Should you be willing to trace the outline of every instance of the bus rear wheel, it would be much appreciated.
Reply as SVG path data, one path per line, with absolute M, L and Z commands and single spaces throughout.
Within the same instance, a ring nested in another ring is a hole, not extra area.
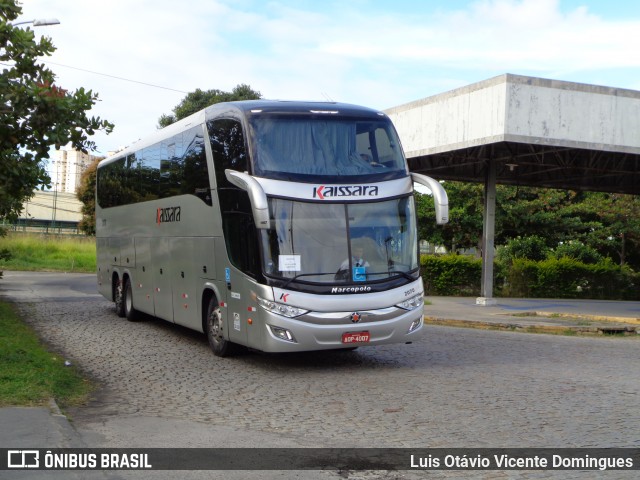
M 124 282 L 125 283 L 123 291 L 123 295 L 124 315 L 129 321 L 137 321 L 139 317 L 137 310 L 134 308 L 133 303 L 132 285 L 130 279 L 126 278 Z
M 125 317 L 124 287 L 122 283 L 124 282 L 117 278 L 116 282 L 114 299 L 116 312 L 119 317 Z
M 234 344 L 224 338 L 224 323 L 221 309 L 214 296 L 209 301 L 207 310 L 206 325 L 206 333 L 210 347 L 215 355 L 221 357 L 225 357 L 233 353 L 234 348 Z

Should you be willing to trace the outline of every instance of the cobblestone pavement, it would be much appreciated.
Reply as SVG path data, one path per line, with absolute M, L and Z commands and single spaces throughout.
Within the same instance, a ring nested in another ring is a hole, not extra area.
M 70 411 L 76 425 L 109 436 L 100 426 L 115 419 L 151 417 L 174 421 L 185 420 L 255 433 L 256 446 L 272 446 L 261 442 L 264 434 L 278 434 L 296 446 L 437 448 L 441 447 L 640 447 L 640 374 L 640 344 L 637 338 L 592 338 L 553 336 L 427 326 L 424 337 L 414 344 L 364 348 L 354 351 L 272 355 L 251 352 L 227 359 L 216 358 L 210 351 L 204 335 L 154 319 L 133 323 L 117 317 L 112 304 L 98 297 L 69 297 L 62 301 L 19 304 L 30 324 L 72 363 L 77 364 L 102 386 L 89 405 Z M 550 478 L 550 472 L 486 472 L 472 478 Z M 420 472 L 432 478 L 458 478 L 461 472 L 436 473 Z M 369 473 L 353 473 L 348 478 L 378 478 Z M 416 472 L 398 473 L 384 478 L 406 478 Z M 557 478 L 582 478 L 570 471 Z M 159 446 L 147 437 L 145 446 Z M 113 446 L 114 437 L 103 440 Z

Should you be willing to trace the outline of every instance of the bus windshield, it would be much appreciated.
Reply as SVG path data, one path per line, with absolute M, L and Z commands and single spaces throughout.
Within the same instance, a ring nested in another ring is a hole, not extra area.
M 264 114 L 251 117 L 250 124 L 253 131 L 253 174 L 260 177 L 308 182 L 313 181 L 353 181 L 354 177 L 360 182 L 380 181 L 401 178 L 409 174 L 397 135 L 390 121 L 385 117 L 371 119 L 336 117 L 322 115 L 307 117 Z
M 270 205 L 271 229 L 261 231 L 264 256 L 264 272 L 269 277 L 324 284 L 358 284 L 362 282 L 378 281 L 400 276 L 413 280 L 417 278 L 418 265 L 414 205 L 413 196 L 379 202 L 350 204 L 336 203 L 312 203 L 273 198 L 269 200 Z

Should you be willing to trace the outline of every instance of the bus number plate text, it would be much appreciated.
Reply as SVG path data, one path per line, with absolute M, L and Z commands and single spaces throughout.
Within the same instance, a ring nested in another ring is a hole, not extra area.
M 342 338 L 342 344 L 363 343 L 368 343 L 370 340 L 370 332 L 366 331 L 362 332 L 351 332 L 343 333 Z

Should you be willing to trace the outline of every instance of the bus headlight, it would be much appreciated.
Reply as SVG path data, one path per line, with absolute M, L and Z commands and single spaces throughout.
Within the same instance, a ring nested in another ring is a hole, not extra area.
M 416 330 L 423 325 L 423 316 L 421 315 L 418 319 L 414 320 L 409 328 L 409 329 L 407 333 L 410 333 Z
M 291 306 L 268 300 L 257 297 L 258 303 L 261 307 L 270 312 L 290 318 L 296 317 L 304 314 L 309 311 L 297 307 Z
M 407 310 L 413 310 L 420 307 L 424 305 L 424 298 L 422 294 L 419 294 L 403 301 L 402 303 L 396 304 L 396 308 L 397 307 Z
M 289 330 L 284 328 L 271 325 L 267 325 L 272 334 L 277 338 L 283 340 L 294 343 L 297 343 L 295 338 Z

